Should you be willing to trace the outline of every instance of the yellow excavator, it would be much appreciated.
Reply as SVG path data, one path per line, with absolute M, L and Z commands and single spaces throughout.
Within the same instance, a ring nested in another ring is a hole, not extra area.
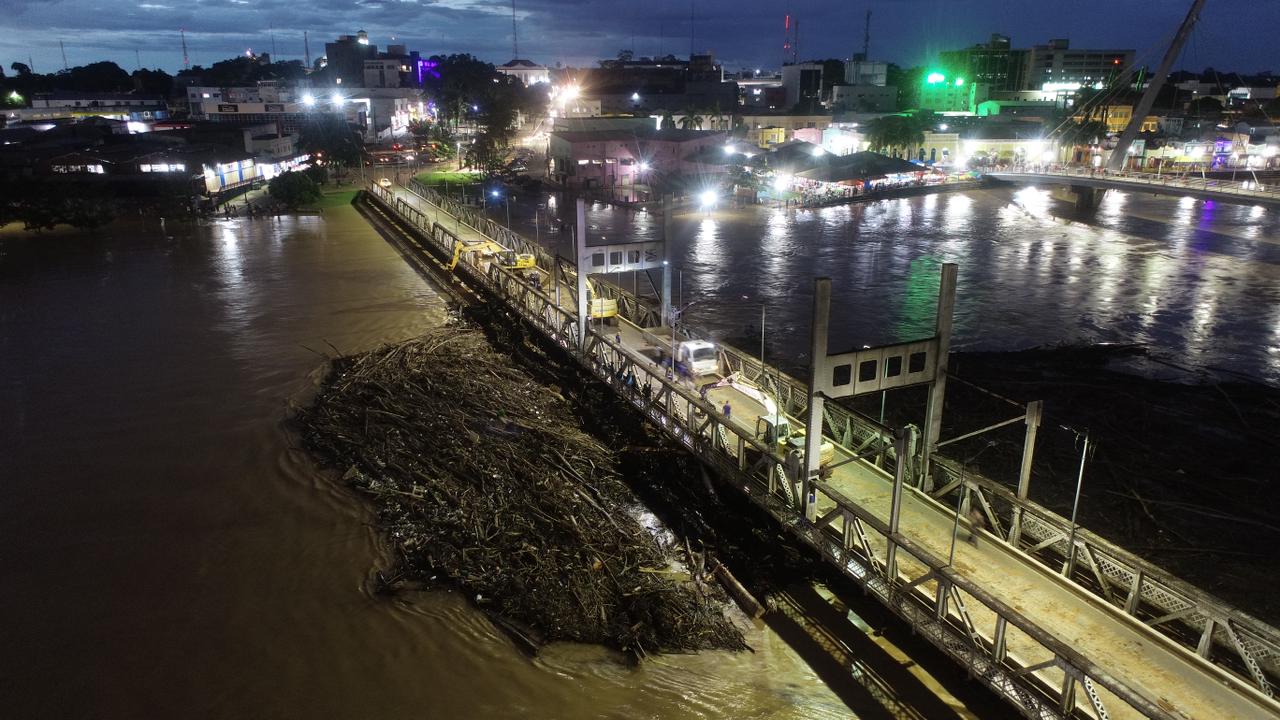
M 500 267 L 514 271 L 518 274 L 537 267 L 535 255 L 528 253 L 518 253 L 494 242 L 486 240 L 468 241 L 459 239 L 455 241 L 453 253 L 449 266 L 450 271 L 454 270 L 462 257 L 475 252 L 477 257 L 474 262 L 483 268 L 489 263 L 497 262 Z
M 468 240 L 456 239 L 448 269 L 452 272 L 465 256 L 468 262 L 480 268 L 481 272 L 487 272 L 487 268 L 490 263 L 495 263 L 521 277 L 531 277 L 539 270 L 534 253 L 519 253 L 490 240 Z M 616 299 L 600 297 L 595 283 L 589 279 L 591 301 L 589 311 L 591 319 L 608 319 L 618 316 L 618 304 Z

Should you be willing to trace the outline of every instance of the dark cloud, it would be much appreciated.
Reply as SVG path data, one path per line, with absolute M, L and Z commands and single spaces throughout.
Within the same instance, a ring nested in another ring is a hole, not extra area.
M 279 58 L 302 57 L 302 30 L 309 30 L 313 57 L 323 53 L 323 41 L 364 28 L 377 44 L 402 43 L 426 53 L 469 52 L 500 63 L 511 57 L 510 0 L 186 0 L 3 0 L 8 32 L 0 38 L 0 57 L 7 64 L 33 56 L 38 71 L 61 66 L 59 38 L 66 43 L 69 63 L 78 64 L 106 58 L 132 68 L 137 49 L 145 65 L 176 69 L 182 63 L 177 30 L 185 27 L 192 62 L 207 64 L 250 48 L 270 51 L 272 28 Z M 694 48 L 713 51 L 731 67 L 776 66 L 782 61 L 782 16 L 788 4 L 800 22 L 800 55 L 805 58 L 844 57 L 861 47 L 864 11 L 873 10 L 871 52 L 875 57 L 905 64 L 925 63 L 939 51 L 981 42 L 994 31 L 1010 35 L 1018 47 L 1068 37 L 1074 46 L 1135 48 L 1143 58 L 1155 63 L 1191 0 L 1077 0 L 1053 3 L 1036 0 L 784 0 L 692 0 Z M 547 64 L 589 64 L 629 47 L 641 56 L 665 52 L 686 55 L 690 47 L 690 3 L 686 0 L 517 0 L 521 54 Z M 1275 58 L 1265 30 L 1280 25 L 1280 1 L 1216 0 L 1209 6 L 1179 66 L 1198 70 L 1207 65 L 1249 71 L 1270 68 Z

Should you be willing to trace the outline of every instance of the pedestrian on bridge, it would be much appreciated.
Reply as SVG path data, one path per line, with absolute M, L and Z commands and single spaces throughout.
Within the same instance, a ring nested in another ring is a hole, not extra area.
M 726 420 L 731 419 L 731 407 L 730 403 L 727 399 L 723 406 L 723 414 Z
M 971 508 L 968 513 L 968 517 L 970 524 L 969 533 L 966 540 L 973 545 L 977 546 L 977 533 L 986 528 L 986 523 L 985 518 L 978 508 Z

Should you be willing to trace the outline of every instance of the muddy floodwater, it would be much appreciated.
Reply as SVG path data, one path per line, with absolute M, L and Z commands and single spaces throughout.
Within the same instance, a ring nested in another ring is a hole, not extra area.
M 382 561 L 367 505 L 317 472 L 282 423 L 291 400 L 305 399 L 325 353 L 358 351 L 405 338 L 441 322 L 447 309 L 441 299 L 353 210 L 341 209 L 319 217 L 220 221 L 188 227 L 173 222 L 120 225 L 93 237 L 0 235 L 0 612 L 5 617 L 0 684 L 6 718 L 393 718 L 426 717 L 801 718 L 848 717 L 851 711 L 776 634 L 758 631 L 748 638 L 756 653 L 675 656 L 633 670 L 597 647 L 553 646 L 531 661 L 458 596 L 440 593 L 388 600 L 368 592 L 367 577 Z
M 879 702 L 906 703 L 921 717 L 991 717 L 994 709 L 928 700 L 927 662 L 884 644 L 882 636 L 847 636 L 859 657 L 800 658 L 796 634 L 760 628 L 747 637 L 755 652 L 672 656 L 632 669 L 602 649 L 558 644 L 530 660 L 459 596 L 436 592 L 388 599 L 369 592 L 369 575 L 386 561 L 366 503 L 316 470 L 283 423 L 292 402 L 306 401 L 326 354 L 355 352 L 412 336 L 444 321 L 446 304 L 353 210 L 341 208 L 320 217 L 120 224 L 93 236 L 0 234 L 0 611 L 5 616 L 0 687 L 5 717 L 110 718 L 406 718 L 410 717 L 809 718 L 886 716 Z M 753 208 L 680 213 L 671 255 L 680 272 L 677 299 L 692 324 L 753 349 L 763 304 L 770 359 L 793 369 L 805 363 L 813 275 L 833 277 L 832 349 L 912 339 L 931 332 L 940 263 L 960 263 L 955 348 L 1000 350 L 1073 341 L 1136 342 L 1192 368 L 1220 368 L 1276 385 L 1280 379 L 1280 212 L 1198 201 L 1110 194 L 1095 215 L 1072 217 L 1040 190 L 981 191 L 805 211 Z M 597 206 L 587 215 L 593 241 L 660 237 L 657 216 Z M 544 218 L 569 215 L 563 201 L 540 195 L 512 202 L 512 224 L 567 252 L 566 236 Z M 856 675 L 862 690 L 835 687 Z
M 1109 191 L 1095 212 L 1079 213 L 1041 188 L 989 189 L 815 209 L 787 210 L 771 206 L 679 210 L 672 227 L 673 294 L 690 324 L 751 351 L 757 350 L 762 305 L 770 360 L 792 369 L 807 366 L 814 276 L 832 277 L 831 351 L 917 339 L 932 334 L 940 266 L 948 261 L 959 264 L 953 350 L 1013 350 L 1045 345 L 1104 342 L 1141 344 L 1163 360 L 1198 369 L 1220 369 L 1280 387 L 1280 211 L 1200 200 Z M 559 232 L 558 220 L 573 224 L 571 203 L 554 196 L 517 195 L 510 220 L 517 229 L 572 257 L 571 234 Z M 595 204 L 587 208 L 588 238 L 593 243 L 662 238 L 661 215 Z M 611 278 L 627 289 L 647 290 L 646 279 L 628 274 Z M 505 206 L 489 212 L 494 219 L 506 223 Z

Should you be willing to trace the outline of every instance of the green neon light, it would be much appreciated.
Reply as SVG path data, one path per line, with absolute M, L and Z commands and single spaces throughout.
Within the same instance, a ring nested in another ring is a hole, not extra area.
M 945 75 L 939 72 L 932 72 L 927 75 L 926 80 L 927 84 L 936 84 L 945 82 Z

